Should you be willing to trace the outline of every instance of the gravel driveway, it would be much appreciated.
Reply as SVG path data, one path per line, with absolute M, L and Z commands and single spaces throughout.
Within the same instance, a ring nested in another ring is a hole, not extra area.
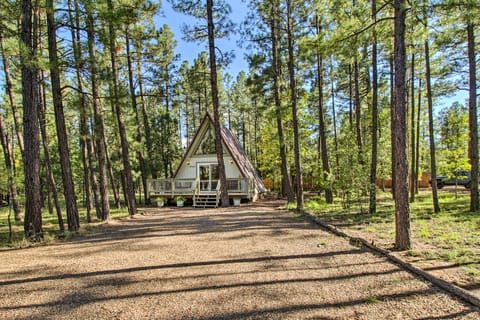
M 156 208 L 145 209 L 145 215 L 106 225 L 97 233 L 56 245 L 0 252 L 0 319 L 480 319 L 480 313 L 477 309 L 452 297 L 428 283 L 420 280 L 379 256 L 352 245 L 348 241 L 330 234 L 288 212 L 278 209 L 279 202 L 266 201 L 228 209 Z

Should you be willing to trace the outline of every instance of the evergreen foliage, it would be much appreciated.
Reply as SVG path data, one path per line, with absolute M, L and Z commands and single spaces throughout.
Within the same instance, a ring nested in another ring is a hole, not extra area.
M 332 202 L 334 195 L 346 209 L 370 196 L 369 213 L 374 214 L 376 207 L 376 189 L 395 185 L 395 152 L 404 151 L 410 179 L 410 202 L 415 198 L 415 185 L 423 174 L 450 174 L 460 169 L 478 174 L 478 142 L 476 106 L 476 67 L 477 1 L 418 1 L 397 3 L 405 13 L 405 56 L 394 62 L 394 8 L 391 3 L 361 0 L 350 1 L 304 0 L 249 0 L 245 21 L 236 27 L 229 18 L 231 8 L 227 1 L 212 1 L 213 38 L 222 38 L 239 29 L 250 68 L 232 76 L 225 71 L 234 53 L 215 48 L 215 62 L 208 47 L 192 61 L 183 61 L 172 30 L 162 19 L 160 1 L 142 0 L 70 0 L 41 2 L 9 0 L 0 6 L 0 83 L 4 89 L 0 98 L 0 140 L 2 145 L 0 190 L 9 194 L 16 219 L 25 218 L 25 234 L 33 240 L 42 239 L 41 207 L 68 217 L 70 232 L 77 229 L 74 191 L 79 207 L 86 206 L 87 220 L 109 220 L 110 206 L 126 206 L 134 215 L 137 203 L 148 201 L 147 182 L 148 178 L 170 178 L 206 111 L 214 115 L 213 95 L 218 96 L 218 120 L 234 133 L 263 178 L 270 181 L 271 188 L 302 208 L 303 189 L 324 196 L 326 202 Z M 182 38 L 205 43 L 208 38 L 207 1 L 171 0 L 173 8 L 196 18 L 184 27 Z M 406 100 L 402 107 L 409 122 L 401 128 L 394 126 L 398 117 L 393 108 L 400 93 L 394 82 L 404 64 Z M 478 210 L 478 188 L 475 184 L 471 192 L 471 210 Z M 394 145 L 395 138 L 408 133 L 408 145 Z M 217 68 L 217 88 L 212 82 L 212 61 Z M 433 206 L 440 211 L 436 191 L 433 187 Z M 440 103 L 446 99 L 450 105 L 442 109 Z M 67 133 L 57 136 L 57 127 Z M 395 75 L 395 62 L 401 65 Z M 25 17 L 19 26 L 17 17 Z M 42 105 L 42 113 L 33 106 Z M 31 4 L 41 6 L 35 11 Z

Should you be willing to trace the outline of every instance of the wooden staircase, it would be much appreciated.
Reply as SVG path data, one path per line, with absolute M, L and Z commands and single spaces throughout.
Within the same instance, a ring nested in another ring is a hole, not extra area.
M 218 200 L 217 194 L 213 193 L 206 194 L 200 193 L 194 195 L 193 203 L 193 207 L 198 208 L 217 208 L 219 203 L 219 198 Z

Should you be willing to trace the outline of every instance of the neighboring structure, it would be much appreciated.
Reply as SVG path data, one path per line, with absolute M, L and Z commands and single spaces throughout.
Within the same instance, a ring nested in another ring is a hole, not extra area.
M 148 187 L 148 192 L 151 198 L 160 197 L 173 198 L 177 196 L 182 196 L 187 199 L 191 199 L 194 207 L 218 207 L 220 199 L 220 191 L 218 165 L 215 143 L 214 125 L 211 116 L 207 113 L 182 159 L 172 179 L 161 179 L 149 180 Z M 229 197 L 237 202 L 241 199 L 256 201 L 262 193 L 267 192 L 264 184 L 238 141 L 227 128 L 222 127 L 221 134 L 224 154 L 225 172 L 227 180 L 227 186 Z

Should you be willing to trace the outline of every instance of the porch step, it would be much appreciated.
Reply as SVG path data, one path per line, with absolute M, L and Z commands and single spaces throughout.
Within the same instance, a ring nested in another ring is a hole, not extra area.
M 194 195 L 194 207 L 197 208 L 217 208 L 218 206 L 216 195 L 204 194 Z

